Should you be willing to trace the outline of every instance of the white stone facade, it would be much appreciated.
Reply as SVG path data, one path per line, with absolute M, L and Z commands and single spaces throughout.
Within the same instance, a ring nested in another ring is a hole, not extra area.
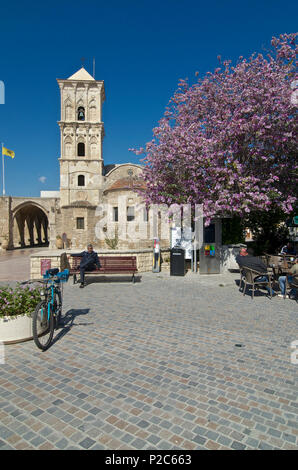
M 57 79 L 60 95 L 61 116 L 58 122 L 60 130 L 60 186 L 59 191 L 43 191 L 40 198 L 26 198 L 0 197 L 0 220 L 3 224 L 0 228 L 0 242 L 10 248 L 22 246 L 47 245 L 55 249 L 57 237 L 63 237 L 64 248 L 83 249 L 90 241 L 98 249 L 108 249 L 112 232 L 118 239 L 117 249 L 152 249 L 152 239 L 148 222 L 144 218 L 143 210 L 140 206 L 142 201 L 136 190 L 141 184 L 139 178 L 142 172 L 142 166 L 133 164 L 104 165 L 102 147 L 104 135 L 104 124 L 102 120 L 102 110 L 105 97 L 104 81 L 95 79 L 82 67 L 80 70 L 67 79 Z M 160 242 L 166 249 L 169 245 L 169 236 Z M 99 229 L 103 220 L 105 221 L 103 230 Z M 103 208 L 102 215 L 98 209 Z

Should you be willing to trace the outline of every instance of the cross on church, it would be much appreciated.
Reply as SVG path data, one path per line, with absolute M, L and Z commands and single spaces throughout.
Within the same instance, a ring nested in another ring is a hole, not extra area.
M 86 59 L 84 58 L 86 57 L 82 57 L 81 59 L 82 63 L 82 67 L 84 67 L 84 63 Z

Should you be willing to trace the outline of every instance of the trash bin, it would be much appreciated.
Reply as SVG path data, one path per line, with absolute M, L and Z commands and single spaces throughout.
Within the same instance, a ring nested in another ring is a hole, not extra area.
M 170 256 L 170 275 L 177 276 L 184 276 L 185 274 L 185 250 L 182 248 L 180 248 L 175 247 L 171 249 Z

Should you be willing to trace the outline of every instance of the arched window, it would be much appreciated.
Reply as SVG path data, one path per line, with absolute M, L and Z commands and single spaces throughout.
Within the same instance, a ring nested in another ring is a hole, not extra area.
M 78 143 L 78 156 L 85 156 L 85 144 L 83 143 Z
M 96 121 L 96 107 L 94 106 L 93 105 L 90 109 L 90 115 L 91 121 Z
M 68 103 L 66 106 L 65 110 L 66 114 L 66 120 L 71 120 L 72 116 L 72 108 L 70 104 Z
M 89 112 L 90 120 L 92 121 L 96 121 L 97 113 L 96 102 L 93 98 L 89 103 Z
M 128 223 L 129 221 L 133 221 L 135 218 L 134 207 L 132 206 L 128 206 L 127 209 L 127 219 Z
M 85 176 L 83 175 L 79 175 L 78 178 L 78 186 L 85 186 Z
M 85 121 L 85 108 L 81 106 L 78 109 L 78 120 L 81 121 Z
M 65 155 L 67 156 L 71 156 L 72 152 L 72 142 L 71 138 L 67 137 L 69 138 L 66 138 L 65 143 Z
M 92 137 L 90 147 L 91 152 L 91 156 L 94 157 L 97 155 L 97 139 L 94 137 Z

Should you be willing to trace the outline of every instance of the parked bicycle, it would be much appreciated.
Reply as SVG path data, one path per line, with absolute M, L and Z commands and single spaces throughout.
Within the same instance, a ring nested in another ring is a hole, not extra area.
M 43 284 L 40 295 L 42 300 L 37 305 L 33 314 L 32 321 L 33 338 L 35 343 L 38 348 L 44 351 L 48 349 L 53 339 L 54 330 L 58 328 L 61 319 L 62 311 L 63 287 L 63 283 L 68 281 L 69 276 L 69 272 L 67 269 L 59 273 L 59 269 L 54 268 L 47 270 L 42 280 L 30 281 L 28 283 L 33 283 L 37 282 Z

